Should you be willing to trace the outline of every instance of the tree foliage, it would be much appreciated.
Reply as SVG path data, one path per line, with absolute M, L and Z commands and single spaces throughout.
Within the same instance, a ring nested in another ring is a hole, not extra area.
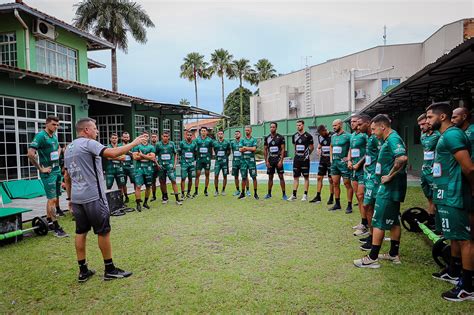
M 237 88 L 229 94 L 225 100 L 224 115 L 229 116 L 228 123 L 228 127 L 243 126 L 240 122 L 240 88 Z M 242 88 L 243 113 L 243 125 L 248 124 L 250 123 L 250 96 L 252 96 L 252 92 L 246 88 Z

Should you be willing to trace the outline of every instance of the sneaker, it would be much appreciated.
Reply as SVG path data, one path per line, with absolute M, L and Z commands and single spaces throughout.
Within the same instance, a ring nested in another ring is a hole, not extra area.
M 334 203 L 334 202 L 333 198 L 329 198 L 328 203 L 327 201 L 327 205 L 330 205 Z
M 137 210 L 139 212 L 143 211 L 142 210 L 141 204 L 139 203 L 137 203 L 136 211 Z
M 108 271 L 110 272 L 105 271 L 104 274 L 104 280 L 111 280 L 128 277 L 132 275 L 132 272 L 125 271 L 121 269 L 117 268 L 116 268 L 112 271 Z
M 365 228 L 365 226 L 361 223 L 357 224 L 357 225 L 352 227 L 352 229 L 357 230 L 359 230 Z
M 221 194 L 221 196 L 226 196 L 226 192 L 224 191 L 222 191 Z
M 127 195 L 124 200 L 124 203 L 129 203 L 129 199 Z
M 287 201 L 288 199 L 287 195 L 285 193 L 282 197 L 282 200 Z
M 144 204 L 143 202 L 143 207 L 147 209 L 150 209 L 150 207 L 146 201 Z
M 207 198 L 209 195 L 207 191 L 205 191 L 204 194 Z
M 163 201 L 162 199 L 162 204 L 167 204 L 168 203 L 168 199 L 164 199 Z
M 56 214 L 59 216 L 65 216 L 65 215 L 64 211 L 60 209 L 56 209 Z
M 347 214 L 351 214 L 353 211 L 352 212 L 352 207 L 349 207 L 349 205 L 346 209 L 345 213 Z
M 85 282 L 93 276 L 96 272 L 95 270 L 89 269 L 84 273 L 80 272 L 78 278 L 78 282 L 81 283 Z
M 264 199 L 268 199 L 272 198 L 272 195 L 270 194 L 266 194 L 264 197 Z
M 251 195 L 250 191 L 248 190 L 247 189 L 246 193 L 249 198 Z
M 70 236 L 64 231 L 62 227 L 59 227 L 58 229 L 54 231 L 54 236 L 59 238 L 63 238 L 68 237 Z
M 399 255 L 393 256 L 392 257 L 389 253 L 385 253 L 383 254 L 379 254 L 378 258 L 381 260 L 386 260 L 390 261 L 394 264 L 401 264 L 400 257 Z
M 358 229 L 352 234 L 355 236 L 364 236 L 369 234 L 369 232 L 367 228 L 363 227 L 362 229 Z
M 359 240 L 360 243 L 364 244 L 370 240 L 371 241 L 370 237 L 371 239 L 371 237 L 369 234 L 367 237 L 361 238 Z
M 303 196 L 301 200 L 302 202 L 306 202 L 307 200 L 307 195 L 305 194 L 303 194 Z
M 184 204 L 183 203 L 182 200 L 178 200 L 177 199 L 176 204 L 180 206 Z
M 334 211 L 342 209 L 340 205 L 341 204 L 335 204 L 334 206 L 327 210 L 330 211 Z
M 189 193 L 186 194 L 186 199 L 191 199 L 194 197 Z
M 240 200 L 242 200 L 246 198 L 246 195 L 244 194 L 240 194 L 238 198 Z
M 258 195 L 259 194 L 254 194 L 254 198 L 255 200 L 259 200 L 260 199 Z
M 434 273 L 432 273 L 432 277 L 436 279 L 448 282 L 454 285 L 457 285 L 459 281 L 459 277 L 449 275 L 448 270 L 448 268 L 447 267 L 442 270 L 438 272 Z
M 215 197 L 219 196 L 219 192 L 217 191 L 215 191 L 214 196 Z
M 358 248 L 360 248 L 362 250 L 366 251 L 370 251 L 372 247 L 372 246 L 371 242 L 368 241 L 366 242 Z
M 156 198 L 154 195 L 150 200 L 150 202 L 152 202 L 156 200 Z
M 317 204 L 321 203 L 321 199 L 320 196 L 317 196 L 315 197 L 311 200 L 308 202 L 313 203 L 317 203 Z
M 368 255 L 366 256 L 365 256 L 360 259 L 354 260 L 353 262 L 356 267 L 363 268 L 371 268 L 373 269 L 380 268 L 380 265 L 378 259 L 374 260 L 372 260 Z
M 198 196 L 198 193 L 194 193 L 192 196 L 192 198 L 194 198 Z
M 240 192 L 241 191 L 237 190 L 233 193 L 233 196 L 240 196 Z
M 297 197 L 293 195 L 292 195 L 286 200 L 291 202 L 292 201 L 298 200 L 297 199 Z
M 457 285 L 457 286 L 450 290 L 445 292 L 441 295 L 443 299 L 450 301 L 456 302 L 465 301 L 474 301 L 474 292 L 469 292 L 461 288 L 461 286 Z
M 183 192 L 181 195 L 181 200 L 185 200 L 186 198 L 186 196 Z

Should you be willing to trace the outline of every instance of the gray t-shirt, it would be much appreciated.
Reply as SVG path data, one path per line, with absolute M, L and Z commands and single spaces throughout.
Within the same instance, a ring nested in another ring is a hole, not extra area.
M 102 170 L 102 160 L 101 156 L 106 147 L 95 140 L 84 138 L 78 138 L 68 145 L 65 152 L 64 164 L 71 178 L 71 202 L 77 204 L 85 204 L 100 199 L 106 199 L 105 190 L 105 185 L 104 176 Z

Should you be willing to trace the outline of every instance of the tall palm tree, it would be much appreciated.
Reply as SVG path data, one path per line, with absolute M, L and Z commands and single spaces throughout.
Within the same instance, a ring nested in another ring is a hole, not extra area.
M 180 77 L 188 79 L 190 81 L 194 81 L 195 91 L 195 95 L 196 107 L 199 107 L 198 102 L 198 92 L 197 83 L 198 79 L 209 79 L 210 77 L 208 66 L 208 63 L 204 59 L 204 55 L 200 55 L 199 53 L 195 52 L 191 52 L 184 58 L 184 62 L 179 69 L 181 70 Z
M 233 56 L 225 49 L 216 49 L 211 55 L 211 74 L 217 74 L 221 79 L 222 108 L 224 109 L 225 100 L 224 93 L 224 76 L 230 77 L 232 74 L 232 66 L 231 64 Z
M 243 58 L 238 60 L 234 60 L 232 63 L 232 73 L 230 77 L 231 78 L 238 78 L 239 80 L 240 103 L 240 125 L 243 125 L 243 86 L 242 86 L 244 79 L 245 81 L 249 81 L 251 80 L 250 75 L 251 71 L 251 67 L 249 63 L 249 60 Z
M 111 54 L 112 72 L 112 91 L 118 91 L 117 66 L 117 48 L 127 53 L 128 49 L 128 40 L 127 33 L 129 32 L 137 42 L 143 44 L 147 42 L 146 27 L 153 27 L 155 26 L 148 15 L 138 3 L 127 0 L 84 0 L 74 5 L 76 8 L 76 14 L 74 18 L 74 25 L 79 28 L 86 31 L 91 31 L 97 36 L 102 37 L 116 46 L 112 50 Z
M 250 76 L 252 85 L 253 84 L 258 86 L 259 82 L 267 80 L 276 77 L 276 71 L 273 67 L 272 63 L 267 59 L 261 59 L 257 61 L 257 62 L 254 66 L 254 72 L 253 70 Z
M 189 100 L 185 99 L 187 98 L 182 98 L 179 102 L 180 105 L 189 106 L 190 104 Z

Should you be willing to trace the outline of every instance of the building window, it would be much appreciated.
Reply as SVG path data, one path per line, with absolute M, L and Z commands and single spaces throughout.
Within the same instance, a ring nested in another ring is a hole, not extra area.
M 159 135 L 159 118 L 155 117 L 149 117 L 150 125 L 150 130 L 151 134 L 155 134 Z
M 387 88 L 392 88 L 397 85 L 400 84 L 400 80 L 399 78 L 397 79 L 382 79 L 382 93 L 383 93 L 387 92 Z
M 135 130 L 136 136 L 140 135 L 141 133 L 145 131 L 145 116 L 141 115 L 135 115 Z
M 17 67 L 17 55 L 16 34 L 14 33 L 5 33 L 0 35 L 0 64 L 8 65 L 13 67 Z
M 18 179 L 38 178 L 38 174 L 37 170 L 29 161 L 27 155 L 28 147 L 35 135 L 45 127 L 45 118 L 48 116 L 58 116 L 60 119 L 60 126 L 57 133 L 59 144 L 63 147 L 68 143 L 72 142 L 72 110 L 71 106 L 39 102 L 33 100 L 17 99 L 0 96 L 0 181 Z
M 177 142 L 181 141 L 182 133 L 181 121 L 179 120 L 174 120 L 173 131 L 173 139 L 176 143 Z
M 109 140 L 111 135 L 115 133 L 120 137 L 124 130 L 123 115 L 101 115 L 97 116 L 90 117 L 96 120 L 96 124 L 99 131 L 98 141 L 105 145 L 109 144 Z
M 163 119 L 163 132 L 166 131 L 171 132 L 171 123 L 170 119 Z
M 36 53 L 37 71 L 43 73 L 63 78 L 69 80 L 77 81 L 77 51 L 67 47 L 48 40 L 38 40 L 36 43 Z

